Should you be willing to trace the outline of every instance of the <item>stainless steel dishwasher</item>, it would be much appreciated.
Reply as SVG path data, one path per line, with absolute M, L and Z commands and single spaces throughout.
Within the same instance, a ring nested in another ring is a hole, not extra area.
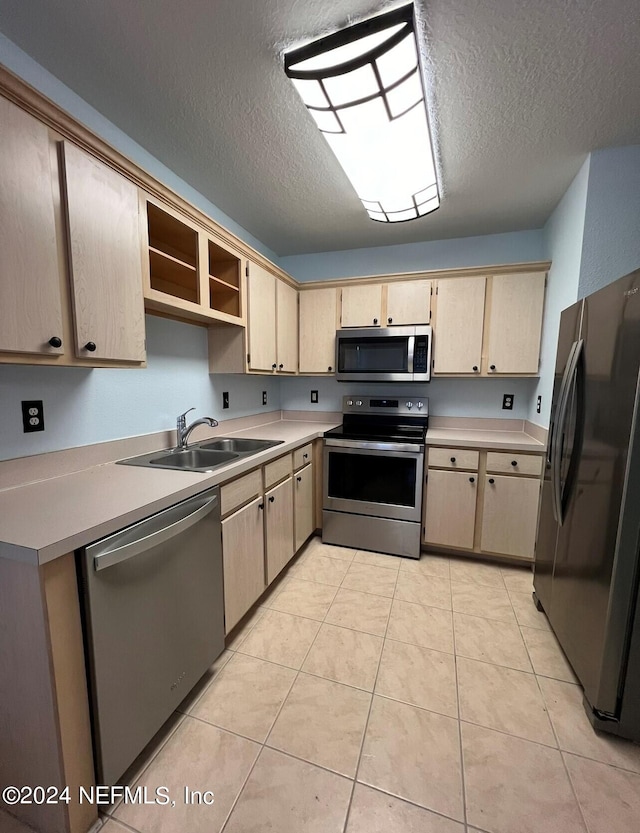
M 114 785 L 224 648 L 223 586 L 219 492 L 217 486 L 126 528 L 79 551 L 84 607 L 97 784 Z

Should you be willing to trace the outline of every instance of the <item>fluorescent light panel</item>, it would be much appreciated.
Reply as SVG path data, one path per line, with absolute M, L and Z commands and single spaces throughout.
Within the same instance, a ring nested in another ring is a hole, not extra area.
M 412 4 L 353 26 L 285 54 L 285 70 L 349 178 L 371 219 L 387 223 L 407 221 L 427 214 L 439 207 L 440 201 L 433 153 L 417 49 Z

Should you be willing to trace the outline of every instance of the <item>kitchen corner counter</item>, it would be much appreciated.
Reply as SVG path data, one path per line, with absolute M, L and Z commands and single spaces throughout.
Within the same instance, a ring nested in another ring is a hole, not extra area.
M 527 420 L 515 419 L 497 419 L 432 416 L 426 438 L 426 446 L 467 447 L 489 450 L 519 451 L 543 454 L 546 448 L 547 429 Z
M 45 563 L 151 515 L 209 488 L 234 478 L 323 435 L 324 431 L 336 426 L 336 422 L 307 422 L 299 420 L 278 420 L 240 431 L 228 432 L 225 436 L 280 440 L 282 444 L 223 466 L 211 473 L 204 473 L 125 466 L 111 462 L 0 491 L 0 557 L 37 565 Z

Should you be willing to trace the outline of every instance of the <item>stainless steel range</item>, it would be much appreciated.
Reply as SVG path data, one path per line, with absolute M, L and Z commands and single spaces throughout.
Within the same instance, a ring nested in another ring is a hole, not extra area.
M 417 558 L 420 554 L 422 496 L 425 438 L 428 422 L 428 399 L 420 397 L 377 396 L 373 397 L 351 395 L 343 398 L 343 425 L 324 433 L 323 541 L 327 543 Z

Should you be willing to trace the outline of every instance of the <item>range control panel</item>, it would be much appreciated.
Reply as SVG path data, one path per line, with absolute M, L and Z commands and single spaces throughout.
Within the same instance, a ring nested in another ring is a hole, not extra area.
M 428 398 L 422 397 L 392 396 L 392 397 L 351 395 L 343 397 L 343 413 L 350 413 L 400 415 L 410 415 L 428 416 Z

